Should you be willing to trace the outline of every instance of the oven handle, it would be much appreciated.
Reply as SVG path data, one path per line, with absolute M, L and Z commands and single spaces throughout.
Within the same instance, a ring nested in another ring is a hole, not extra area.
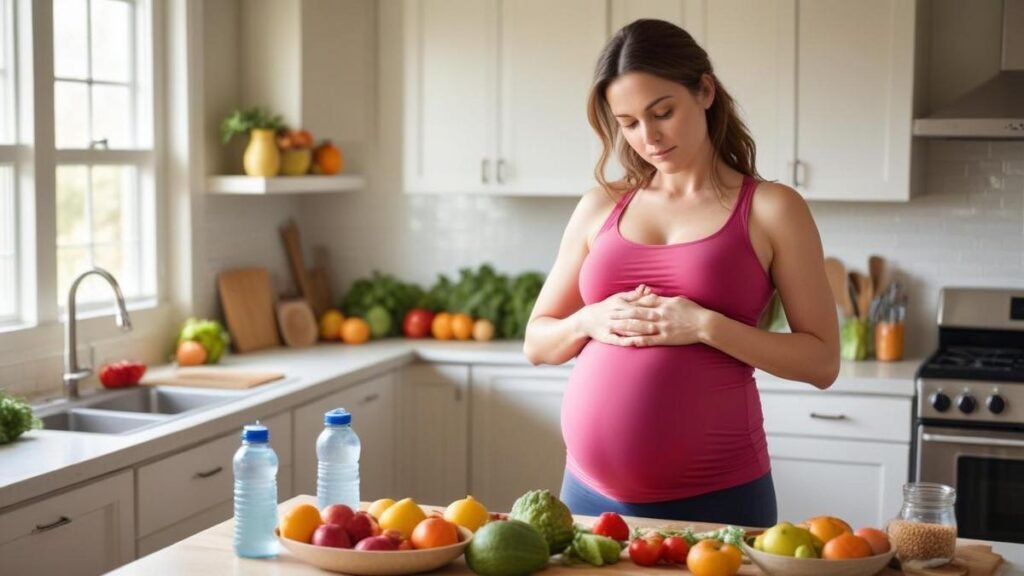
M 961 444 L 983 446 L 994 446 L 1020 448 L 1024 448 L 1024 441 L 1013 440 L 994 438 L 981 438 L 968 436 L 948 435 L 924 433 L 922 436 L 922 441 L 931 442 L 953 444 Z

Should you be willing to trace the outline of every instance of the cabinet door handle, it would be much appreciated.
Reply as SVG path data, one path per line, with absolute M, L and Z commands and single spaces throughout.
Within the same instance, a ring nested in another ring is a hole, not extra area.
M 848 417 L 844 414 L 822 414 L 814 412 L 810 412 L 810 417 L 815 419 L 830 420 L 844 420 Z
M 373 393 L 368 395 L 358 402 L 361 406 L 375 401 L 379 398 L 379 394 Z
M 499 184 L 504 183 L 505 175 L 505 159 L 499 159 L 497 163 L 497 181 Z
M 72 521 L 67 517 L 61 516 L 58 520 L 52 523 L 44 525 L 36 525 L 34 530 L 31 532 L 34 534 L 45 532 L 59 527 L 70 523 Z
M 490 159 L 484 158 L 481 164 L 481 180 L 483 184 L 489 184 L 489 171 Z
M 211 477 L 219 473 L 223 470 L 223 466 L 217 466 L 217 467 L 205 472 L 199 472 L 195 473 L 194 478 L 199 479 L 203 479 Z
M 797 188 L 805 184 L 805 170 L 804 163 L 797 159 L 792 162 L 792 177 L 793 187 Z

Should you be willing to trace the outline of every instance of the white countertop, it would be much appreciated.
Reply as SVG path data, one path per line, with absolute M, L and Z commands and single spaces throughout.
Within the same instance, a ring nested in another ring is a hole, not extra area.
M 111 435 L 42 430 L 28 432 L 16 442 L 0 447 L 0 510 L 69 486 L 148 461 L 236 430 L 257 417 L 293 408 L 340 389 L 416 361 L 475 364 L 528 365 L 520 341 L 486 343 L 391 339 L 357 346 L 322 344 L 302 349 L 285 348 L 225 357 L 221 366 L 279 371 L 286 373 L 286 379 L 261 386 L 239 395 L 239 399 L 125 435 Z M 913 397 L 913 376 L 919 360 L 893 363 L 866 362 L 844 363 L 836 383 L 826 393 L 877 394 Z M 755 374 L 760 389 L 785 392 L 814 390 L 810 385 L 788 382 L 759 371 Z

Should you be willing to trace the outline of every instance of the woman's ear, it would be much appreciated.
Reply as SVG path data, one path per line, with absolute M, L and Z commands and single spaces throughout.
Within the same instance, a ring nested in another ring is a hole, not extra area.
M 715 84 L 716 85 L 714 77 L 708 73 L 704 73 L 701 77 L 698 96 L 698 100 L 706 111 L 712 106 L 716 96 Z

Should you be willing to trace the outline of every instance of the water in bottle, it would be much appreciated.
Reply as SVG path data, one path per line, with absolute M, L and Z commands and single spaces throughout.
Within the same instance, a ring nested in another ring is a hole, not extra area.
M 360 501 L 359 486 L 359 460 L 361 449 L 360 440 L 351 426 L 352 415 L 343 408 L 338 408 L 325 413 L 324 421 L 325 427 L 317 439 L 316 449 L 318 460 L 317 496 L 318 506 L 321 510 L 332 504 L 344 504 L 357 511 Z
M 278 544 L 274 531 L 277 521 L 277 485 L 278 457 L 269 444 L 269 432 L 267 427 L 257 424 L 243 426 L 242 445 L 236 452 L 233 459 L 234 483 L 234 545 L 237 556 L 255 558 L 277 556 Z

